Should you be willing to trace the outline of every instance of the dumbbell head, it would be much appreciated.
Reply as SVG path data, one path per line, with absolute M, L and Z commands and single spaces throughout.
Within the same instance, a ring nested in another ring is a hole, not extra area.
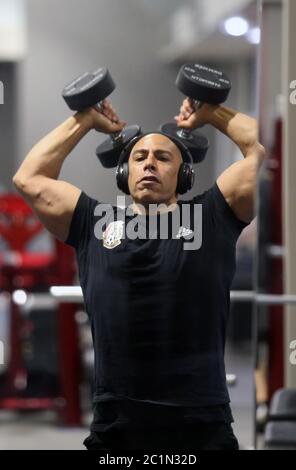
M 186 64 L 181 67 L 176 80 L 176 84 L 179 90 L 186 96 L 199 102 L 216 105 L 225 102 L 229 94 L 231 87 L 231 81 L 224 73 L 215 68 L 214 68 L 199 64 Z
M 103 67 L 92 73 L 87 72 L 70 82 L 63 90 L 62 95 L 68 106 L 71 110 L 78 111 L 83 111 L 89 107 L 97 105 L 110 95 L 114 90 L 116 86 L 107 68 Z
M 125 147 L 129 144 L 130 141 L 141 134 L 141 127 L 137 125 L 127 126 L 122 132 L 121 135 L 120 140 L 116 141 L 116 139 L 107 138 L 98 146 L 96 150 L 96 154 L 100 161 L 103 167 L 108 168 L 113 168 L 117 167 L 120 156 Z
M 171 137 L 179 140 L 183 145 L 187 147 L 190 152 L 192 156 L 193 163 L 198 163 L 202 162 L 205 158 L 209 147 L 209 142 L 206 136 L 198 131 L 184 132 L 174 122 L 171 122 L 160 125 L 160 131 Z
M 89 107 L 98 105 L 112 93 L 115 88 L 115 84 L 107 68 L 103 67 L 92 73 L 87 72 L 70 82 L 64 89 L 62 95 L 70 109 L 76 111 L 83 111 Z M 117 166 L 120 154 L 122 150 L 132 138 L 136 137 L 141 131 L 139 126 L 134 125 L 127 127 L 121 132 L 116 134 L 112 134 L 97 147 L 96 153 L 102 165 L 106 168 L 112 168 Z

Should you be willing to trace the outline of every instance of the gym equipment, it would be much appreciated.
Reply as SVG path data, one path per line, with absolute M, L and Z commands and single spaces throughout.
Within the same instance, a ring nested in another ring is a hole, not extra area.
M 118 134 L 114 134 L 109 138 L 105 140 L 98 146 L 96 150 L 96 154 L 104 168 L 113 168 L 117 167 L 120 155 L 124 147 L 135 137 L 141 134 L 141 130 L 140 126 L 136 125 L 132 125 L 125 128 L 122 132 Z
M 296 295 L 278 295 L 262 294 L 258 294 L 254 291 L 230 291 L 230 298 L 231 302 L 241 301 L 245 301 L 247 302 L 251 301 L 257 304 L 274 305 L 289 305 L 296 305 Z M 81 303 L 83 298 L 81 287 L 77 286 L 64 286 L 52 286 L 49 291 L 49 295 L 56 299 L 58 302 Z M 35 298 L 37 302 L 40 296 L 34 294 L 28 296 L 28 302 L 30 298 L 33 303 Z
M 224 73 L 216 69 L 204 65 L 196 64 L 186 64 L 181 67 L 176 80 L 176 85 L 180 91 L 191 99 L 193 99 L 197 105 L 204 103 L 216 105 L 225 102 L 229 94 L 231 87 L 231 81 Z
M 28 305 L 30 309 L 36 310 L 44 308 L 44 306 L 50 306 L 53 308 L 59 305 L 68 304 L 83 304 L 83 295 L 82 290 L 80 286 L 75 286 L 61 285 L 59 286 L 51 286 L 47 293 L 37 293 L 25 292 L 26 296 L 26 300 L 23 306 L 26 310 L 26 305 Z M 237 378 L 235 374 L 226 374 L 226 377 L 228 386 L 235 386 L 237 382 Z M 13 293 L 13 297 L 16 303 L 18 302 L 17 297 Z
M 279 389 L 273 396 L 271 402 L 269 413 L 269 421 L 292 421 L 296 422 L 296 389 Z
M 204 103 L 216 105 L 223 103 L 228 97 L 231 87 L 231 81 L 224 73 L 216 69 L 200 64 L 186 64 L 181 67 L 176 80 L 176 86 L 185 96 L 189 97 L 196 110 L 198 110 Z M 192 131 L 185 129 L 180 129 L 176 123 L 166 123 L 161 126 L 161 130 L 180 139 L 191 151 L 194 163 L 198 163 L 204 160 L 210 143 L 206 137 L 196 130 Z
M 75 111 L 82 111 L 90 107 L 95 107 L 98 111 L 103 112 L 102 102 L 113 92 L 116 86 L 107 68 L 103 67 L 92 73 L 87 72 L 70 82 L 63 90 L 62 95 L 69 108 Z M 96 154 L 104 168 L 113 168 L 117 166 L 120 154 L 123 149 L 128 143 L 133 138 L 140 134 L 141 129 L 139 125 L 127 126 L 122 132 L 112 134 L 96 148 Z
M 0 255 L 0 282 L 2 291 L 6 292 L 9 300 L 10 322 L 10 352 L 4 377 L 1 378 L 0 409 L 17 410 L 56 410 L 65 424 L 79 426 L 81 422 L 80 395 L 79 396 L 80 369 L 79 346 L 77 338 L 77 327 L 75 319 L 76 305 L 63 305 L 46 302 L 41 303 L 34 309 L 30 302 L 24 304 L 27 293 L 37 291 L 39 295 L 53 284 L 72 284 L 76 275 L 75 256 L 72 249 L 56 239 L 50 252 L 31 252 L 29 246 L 35 238 L 42 234 L 44 227 L 21 196 L 13 194 L 2 194 L 0 198 L 0 211 L 2 216 L 0 223 L 0 236 L 8 247 Z
M 296 422 L 288 421 L 274 421 L 267 424 L 264 437 L 264 450 L 296 450 Z
M 172 136 L 168 136 L 171 140 L 175 142 L 176 146 L 180 149 L 182 156 L 183 161 L 179 168 L 177 185 L 176 192 L 179 194 L 183 194 L 192 189 L 194 183 L 195 175 L 192 163 L 193 163 L 192 156 L 190 152 L 186 146 L 180 141 Z M 117 185 L 119 189 L 128 195 L 130 194 L 128 184 L 129 170 L 128 163 L 128 159 L 131 151 L 133 147 L 144 135 L 141 135 L 132 140 L 123 150 L 120 156 L 117 169 L 116 174 Z

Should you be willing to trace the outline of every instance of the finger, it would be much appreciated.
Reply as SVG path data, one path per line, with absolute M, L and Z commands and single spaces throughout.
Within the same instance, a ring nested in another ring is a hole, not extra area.
M 186 110 L 183 114 L 185 119 L 189 119 L 192 114 L 192 112 Z
M 180 114 L 174 117 L 174 118 L 177 122 L 181 121 L 180 122 L 184 120 L 185 120 L 184 116 Z
M 106 109 L 106 113 L 105 114 L 114 122 L 119 122 L 120 120 L 116 110 L 110 103 Z
M 195 108 L 193 108 L 193 106 L 187 101 L 185 101 L 183 105 L 183 110 L 184 116 L 185 114 L 187 118 L 188 117 L 194 113 L 195 112 Z
M 194 111 L 193 107 L 189 104 L 185 104 L 187 105 L 184 105 L 184 110 L 187 114 L 191 115 Z
M 185 110 L 191 114 L 195 112 L 196 110 L 195 105 L 193 101 L 194 100 L 192 100 L 188 98 L 189 99 L 184 100 L 184 101 L 183 105 Z
M 112 121 L 116 123 L 119 123 L 120 121 L 120 119 L 118 115 L 114 113 L 112 113 L 111 118 Z
M 182 106 L 186 109 L 188 109 L 190 107 L 190 103 L 188 99 L 185 99 L 183 102 Z
M 107 111 L 104 111 L 103 114 L 108 120 L 113 121 L 113 117 L 111 113 Z
M 183 109 L 182 113 L 180 115 L 181 119 L 185 120 L 189 118 L 190 117 L 192 113 L 188 112 L 187 110 Z
M 103 114 L 111 120 L 111 121 L 116 120 L 116 117 L 112 110 L 108 108 L 106 108 L 103 110 Z
M 108 102 L 108 112 L 109 116 L 113 119 L 112 120 L 117 122 L 119 121 L 119 117 L 117 111 L 110 102 L 109 104 Z
M 108 117 L 108 113 L 104 112 L 102 112 L 101 110 L 99 111 L 101 115 L 101 121 L 102 119 L 104 123 L 104 127 L 106 127 L 108 128 L 113 125 L 113 122 L 112 118 L 109 115 Z M 116 132 L 116 130 L 110 130 L 110 134 L 112 132 Z M 115 126 L 117 124 L 115 123 L 114 123 Z
M 121 121 L 117 123 L 112 123 L 110 127 L 110 133 L 117 132 L 118 132 L 122 131 L 125 126 L 126 126 L 126 122 L 122 121 Z
M 177 121 L 177 123 L 178 127 L 186 129 L 191 129 L 191 125 L 189 124 L 188 120 L 179 120 L 181 121 Z
M 112 105 L 111 104 L 108 108 L 108 111 L 113 115 L 117 114 L 116 113 Z
M 180 109 L 180 113 L 185 119 L 189 118 L 192 113 L 193 115 L 194 110 L 192 108 L 187 102 L 186 100 L 185 100 L 182 105 Z
M 186 105 L 190 106 L 194 111 L 195 109 L 195 101 L 193 99 L 189 98 L 188 98 L 185 100 L 186 104 Z
M 94 109 L 99 113 L 103 115 L 105 114 L 105 109 L 103 105 L 103 103 L 98 103 L 98 104 L 93 106 Z
M 177 116 L 176 115 L 174 119 L 178 122 L 177 123 L 184 121 L 185 119 L 184 115 L 181 115 L 181 114 Z
M 195 116 L 193 115 L 192 114 L 189 118 L 181 119 L 178 120 L 177 123 L 179 127 L 183 127 L 187 129 L 188 129 L 192 128 L 195 124 Z
M 102 104 L 102 106 L 107 108 L 110 107 L 111 103 L 106 99 L 105 99 L 101 102 Z
M 113 112 L 113 107 L 109 101 L 105 100 L 102 103 L 102 105 L 103 109 L 106 114 L 112 114 Z
M 114 110 L 112 113 L 113 120 L 116 122 L 119 122 L 120 120 L 120 119 L 116 111 Z

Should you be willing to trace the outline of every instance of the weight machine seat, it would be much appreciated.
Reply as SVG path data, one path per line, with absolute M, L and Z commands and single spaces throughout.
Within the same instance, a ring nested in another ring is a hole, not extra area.
M 271 402 L 269 412 L 269 421 L 294 421 L 296 424 L 296 389 L 279 389 L 273 396 Z
M 296 422 L 288 421 L 274 421 L 268 423 L 265 430 L 264 441 L 264 450 L 296 450 Z

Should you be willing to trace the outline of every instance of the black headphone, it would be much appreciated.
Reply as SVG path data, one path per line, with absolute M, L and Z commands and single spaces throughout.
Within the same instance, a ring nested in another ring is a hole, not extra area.
M 155 133 L 166 136 L 174 142 L 181 152 L 183 161 L 179 169 L 177 186 L 176 190 L 177 194 L 184 194 L 188 191 L 191 190 L 194 184 L 195 174 L 193 167 L 193 159 L 190 151 L 180 140 L 165 133 L 159 131 Z M 131 140 L 123 150 L 120 155 L 116 172 L 116 179 L 118 188 L 127 195 L 130 195 L 128 184 L 129 173 L 128 164 L 128 160 L 133 147 L 141 139 L 146 135 L 152 134 L 150 132 L 148 133 L 139 135 Z

